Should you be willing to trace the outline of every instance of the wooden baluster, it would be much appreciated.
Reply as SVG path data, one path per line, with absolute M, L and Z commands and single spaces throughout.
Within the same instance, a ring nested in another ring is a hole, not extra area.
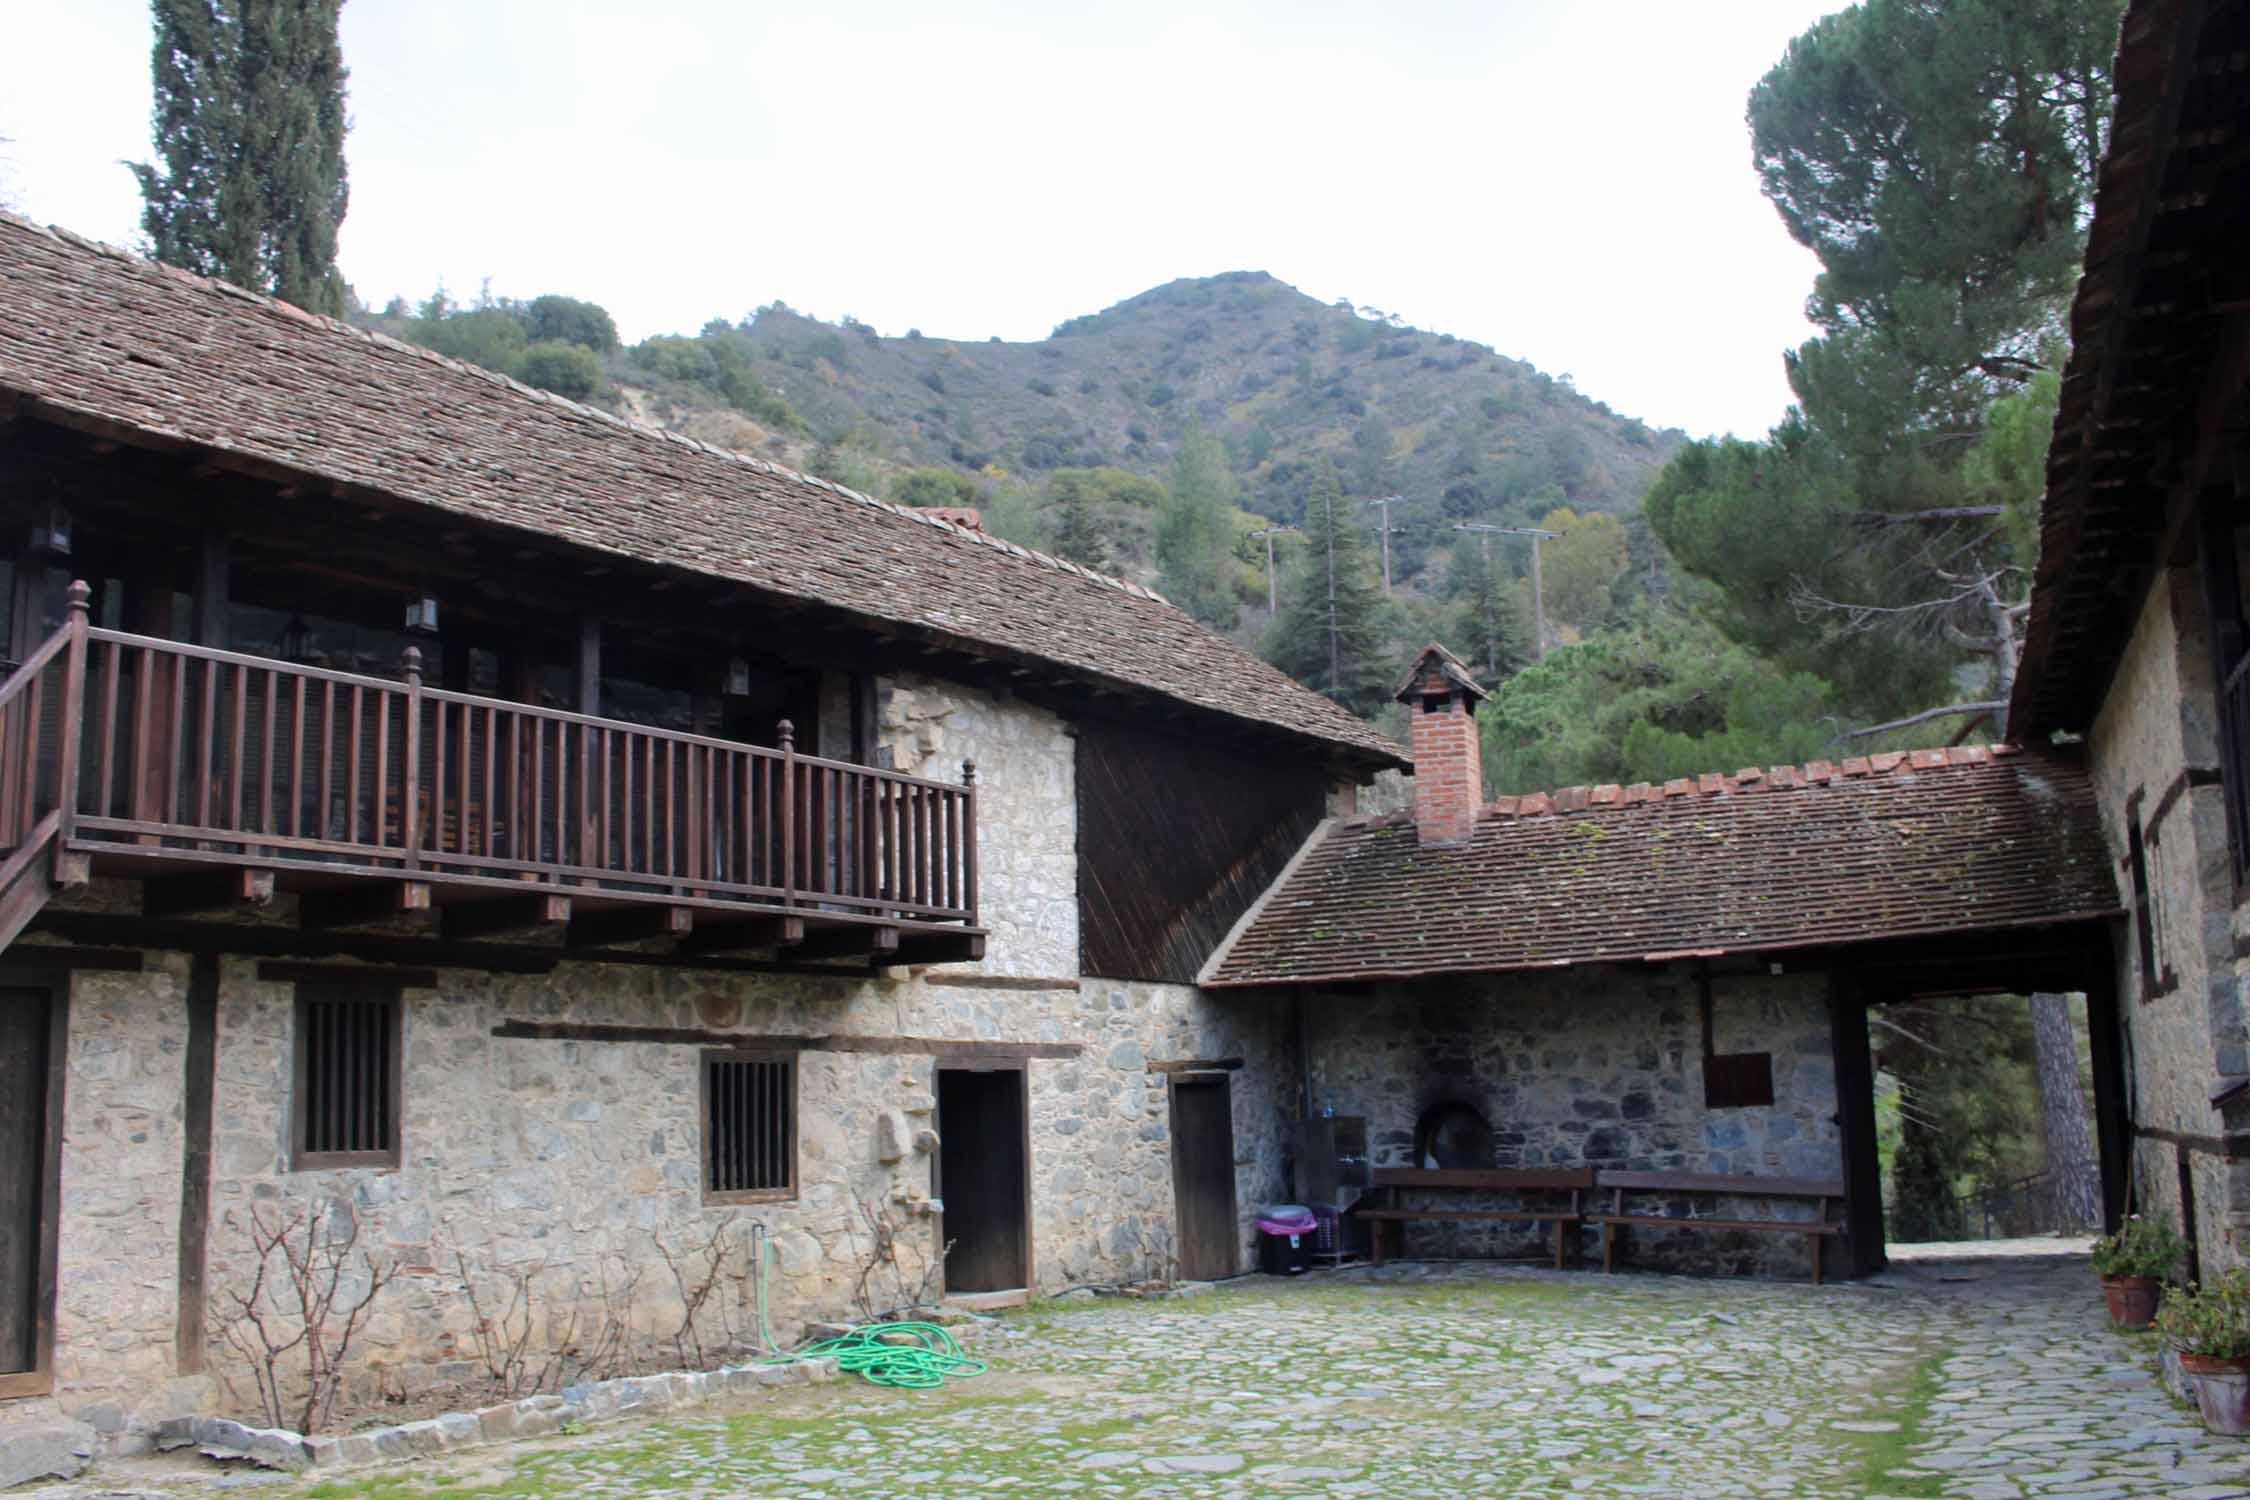
M 208 830 L 212 825 L 212 784 L 216 773 L 217 703 L 222 685 L 219 663 L 204 659 L 201 663 L 201 687 L 195 755 L 193 761 L 195 784 L 194 810 L 196 828 Z
M 102 676 L 100 727 L 97 742 L 99 754 L 94 805 L 95 815 L 106 817 L 112 814 L 117 735 L 117 706 L 120 682 L 122 648 L 112 641 L 101 646 Z
M 158 669 L 154 654 L 143 648 L 131 648 L 135 653 L 131 745 L 128 753 L 130 786 L 127 815 L 136 822 L 157 822 L 161 816 L 161 805 L 154 780 L 156 751 L 155 744 L 157 687 L 154 679 Z M 129 648 L 113 645 L 113 654 L 121 655 Z M 141 833 L 136 840 L 146 841 L 153 836 Z
M 188 658 L 183 655 L 173 655 L 169 699 L 165 714 L 166 748 L 164 776 L 164 821 L 176 827 L 184 823 L 182 803 L 185 777 L 190 764 L 187 745 L 191 732 L 187 723 Z
M 478 852 L 487 858 L 496 857 L 496 832 L 501 810 L 497 800 L 496 760 L 499 720 L 499 710 L 489 705 L 484 708 L 484 726 L 481 789 L 483 816 Z
M 402 798 L 406 869 L 418 868 L 421 860 L 422 824 L 420 753 L 422 734 L 422 658 L 418 647 L 409 645 L 402 655 L 401 672 L 405 685 L 402 737 Z
M 376 824 L 375 837 L 363 840 L 361 836 L 362 820 L 362 757 L 365 741 L 365 693 L 362 686 L 356 683 L 351 686 L 350 715 L 350 730 L 345 743 L 347 798 L 345 807 L 346 841 L 354 844 L 365 842 L 380 844 L 380 824 Z M 381 765 L 379 759 L 375 767 L 378 786 L 374 792 L 379 807 L 380 800 Z
M 948 861 L 946 867 L 945 905 L 950 909 L 958 910 L 960 906 L 961 847 L 960 838 L 960 798 L 949 791 L 943 798 L 947 822 Z
M 301 837 L 303 832 L 304 786 L 304 733 L 308 688 L 308 680 L 300 675 L 294 682 L 291 712 L 291 734 L 289 754 L 289 831 L 292 837 Z
M 795 906 L 796 854 L 794 836 L 795 757 L 793 724 L 785 717 L 778 724 L 778 740 L 781 753 L 780 780 L 778 791 L 782 897 L 784 906 Z
M 420 848 L 425 842 L 434 853 L 446 850 L 445 828 L 450 812 L 446 753 L 449 706 L 443 698 L 430 701 L 430 726 L 432 746 L 432 784 L 429 794 L 429 821 L 427 830 L 415 847 Z M 417 741 L 415 759 L 418 765 L 420 760 Z

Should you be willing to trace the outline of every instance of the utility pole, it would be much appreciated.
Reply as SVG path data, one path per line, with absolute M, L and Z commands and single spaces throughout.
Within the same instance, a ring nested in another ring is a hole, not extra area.
M 1381 507 L 1382 520 L 1381 524 L 1382 546 L 1383 584 L 1386 597 L 1392 593 L 1390 534 L 1392 529 L 1390 507 L 1402 501 L 1402 496 L 1394 494 L 1385 497 L 1363 501 L 1362 505 Z
M 1546 630 L 1544 617 L 1540 551 L 1540 540 L 1558 538 L 1561 533 L 1533 528 L 1517 528 L 1456 522 L 1455 530 L 1485 534 L 1518 535 L 1531 537 L 1531 576 L 1534 616 L 1534 660 L 1542 660 L 1544 655 Z
M 1269 599 L 1269 615 L 1278 614 L 1278 601 L 1275 565 L 1275 544 L 1273 538 L 1277 533 L 1294 532 L 1300 529 L 1293 526 L 1275 525 L 1248 532 L 1249 537 L 1264 537 L 1268 567 Z
M 1333 498 L 1324 497 L 1324 513 L 1327 537 L 1328 632 L 1330 644 L 1331 668 L 1328 696 L 1335 697 L 1338 691 L 1340 676 L 1340 650 L 1336 618 L 1335 560 L 1334 543 L 1336 522 L 1333 516 Z M 1331 483 L 1323 486 L 1332 496 L 1334 487 Z

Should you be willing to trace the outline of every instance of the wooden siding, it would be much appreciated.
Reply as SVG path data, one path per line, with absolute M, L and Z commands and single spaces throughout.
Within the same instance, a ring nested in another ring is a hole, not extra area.
M 1199 967 L 1317 825 L 1324 809 L 1327 777 L 1318 764 L 1279 764 L 1108 724 L 1081 723 L 1076 756 L 1081 964 L 1084 974 L 1117 979 L 1192 983 Z

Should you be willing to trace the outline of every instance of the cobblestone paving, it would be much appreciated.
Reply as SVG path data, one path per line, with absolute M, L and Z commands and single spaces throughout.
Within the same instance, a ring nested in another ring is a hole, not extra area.
M 1472 1264 L 1409 1264 L 1282 1283 L 1255 1280 L 1163 1302 L 1062 1302 L 1015 1315 L 983 1344 L 995 1372 L 935 1393 L 880 1392 L 854 1381 L 806 1389 L 730 1414 L 467 1453 L 424 1467 L 350 1476 L 312 1489 L 312 1497 L 675 1495 L 750 1500 L 835 1500 L 910 1495 L 1492 1497 L 1910 1497 L 2211 1500 L 2250 1495 L 2250 1443 L 2209 1437 L 2148 1373 L 2149 1343 L 2108 1331 L 2083 1259 L 1912 1264 L 1871 1285 L 1833 1287 L 1531 1271 Z

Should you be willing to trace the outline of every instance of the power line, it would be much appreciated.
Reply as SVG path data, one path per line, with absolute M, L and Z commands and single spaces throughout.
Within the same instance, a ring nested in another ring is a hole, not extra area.
M 1543 659 L 1546 641 L 1540 549 L 1540 540 L 1560 537 L 1558 532 L 1526 527 L 1507 527 L 1457 522 L 1453 529 L 1472 533 L 1527 536 L 1531 538 L 1531 578 L 1533 597 L 1534 627 L 1533 660 Z
M 1364 506 L 1377 506 L 1381 508 L 1383 586 L 1386 596 L 1391 594 L 1392 588 L 1390 535 L 1392 530 L 1390 506 L 1403 501 L 1404 496 L 1393 494 L 1388 496 L 1358 502 Z
M 1269 591 L 1269 615 L 1278 614 L 1278 601 L 1275 566 L 1275 545 L 1273 538 L 1277 533 L 1296 532 L 1301 528 L 1277 524 L 1245 533 L 1253 537 L 1265 538 Z

